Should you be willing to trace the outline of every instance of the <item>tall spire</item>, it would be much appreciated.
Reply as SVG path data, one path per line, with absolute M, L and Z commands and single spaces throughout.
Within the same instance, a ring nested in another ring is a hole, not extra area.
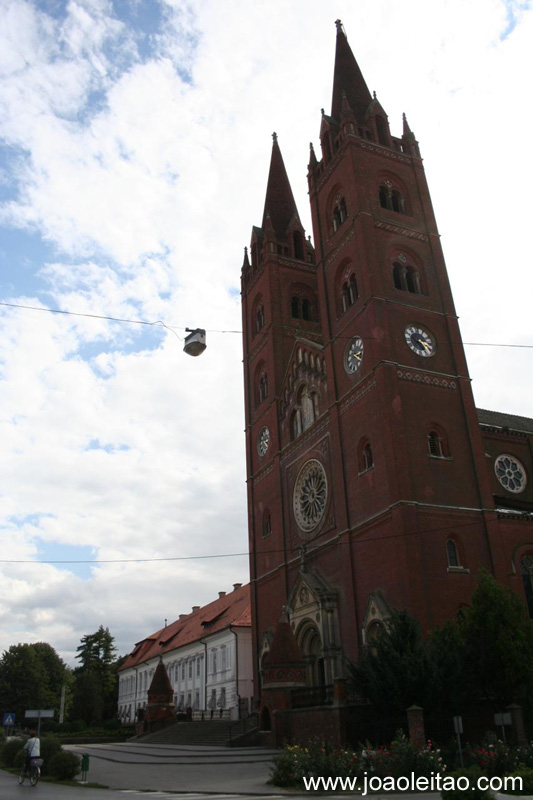
M 290 223 L 295 215 L 299 218 L 297 209 L 277 139 L 277 134 L 274 132 L 272 153 L 265 202 L 262 225 L 263 231 L 267 226 L 267 221 L 271 224 L 278 239 L 285 239 Z
M 343 27 L 340 20 L 336 20 L 337 34 L 332 101 L 331 115 L 336 121 L 340 121 L 344 91 L 347 100 L 357 119 L 362 121 L 372 98 L 349 44 Z

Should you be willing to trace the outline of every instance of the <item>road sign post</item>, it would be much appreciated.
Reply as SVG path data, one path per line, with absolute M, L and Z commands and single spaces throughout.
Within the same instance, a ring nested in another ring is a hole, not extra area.
M 8 713 L 4 713 L 3 719 L 3 723 L 2 723 L 4 727 L 6 732 L 6 736 L 11 736 L 11 730 L 15 724 L 15 713 L 6 712 Z
M 54 710 L 27 710 L 25 713 L 25 719 L 38 719 L 38 724 L 37 735 L 40 736 L 40 727 L 41 719 L 52 718 L 54 717 Z

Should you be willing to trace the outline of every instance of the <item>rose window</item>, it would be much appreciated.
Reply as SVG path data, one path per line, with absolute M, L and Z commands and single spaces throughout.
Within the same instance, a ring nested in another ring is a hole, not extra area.
M 308 533 L 314 530 L 321 522 L 325 514 L 328 490 L 326 473 L 321 463 L 314 459 L 305 463 L 299 474 L 294 488 L 293 499 L 293 510 L 298 525 L 301 530 Z
M 495 462 L 495 472 L 498 479 L 502 486 L 509 491 L 514 493 L 518 493 L 523 491 L 526 485 L 526 475 L 524 467 L 517 459 L 510 455 L 506 454 L 499 456 Z

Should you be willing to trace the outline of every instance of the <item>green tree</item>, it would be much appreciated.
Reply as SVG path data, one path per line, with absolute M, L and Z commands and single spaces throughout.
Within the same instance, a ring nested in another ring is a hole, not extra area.
M 428 708 L 452 716 L 457 715 L 476 699 L 476 688 L 466 669 L 465 662 L 465 643 L 462 628 L 454 621 L 448 621 L 441 627 L 436 629 L 429 634 L 425 643 L 429 672 L 431 677 L 428 687 Z
M 428 689 L 428 660 L 422 641 L 419 622 L 405 611 L 393 612 L 387 630 L 363 651 L 358 663 L 352 669 L 352 682 L 354 690 L 383 712 L 391 714 L 400 713 L 413 704 L 424 706 Z
M 499 583 L 487 572 L 481 571 L 477 587 L 472 597 L 471 608 L 467 610 L 460 625 L 465 647 L 465 667 L 472 680 L 479 687 L 481 695 L 492 702 L 496 710 L 500 710 L 512 702 L 522 702 L 532 695 L 533 687 L 533 622 L 527 618 L 524 603 L 511 589 Z
M 109 630 L 101 625 L 95 633 L 84 635 L 77 649 L 76 658 L 80 661 L 80 665 L 75 671 L 75 679 L 72 714 L 73 719 L 82 719 L 89 724 L 113 717 L 116 713 L 116 691 L 117 681 L 116 666 L 117 660 L 114 639 Z
M 67 680 L 69 671 L 65 664 L 51 645 L 44 642 L 14 645 L 4 652 L 0 661 L 0 709 L 16 713 L 19 723 L 24 719 L 24 711 L 32 709 L 55 709 L 57 719 L 59 713 L 62 685 Z

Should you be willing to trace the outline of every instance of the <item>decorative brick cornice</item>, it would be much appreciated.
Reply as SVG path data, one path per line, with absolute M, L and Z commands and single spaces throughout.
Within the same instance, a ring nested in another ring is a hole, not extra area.
M 361 149 L 370 151 L 387 158 L 407 165 L 411 164 L 411 158 L 396 151 L 380 147 L 364 140 L 361 140 L 360 145 Z
M 387 230 L 391 232 L 399 234 L 408 238 L 426 242 L 430 239 L 424 234 L 414 230 L 402 227 L 389 223 L 387 223 L 381 220 L 375 220 L 374 224 L 376 228 Z
M 487 438 L 503 441 L 506 441 L 510 439 L 520 439 L 526 442 L 531 434 L 525 432 L 512 430 L 512 429 L 505 430 L 500 427 L 493 427 L 480 423 L 482 434 Z
M 263 348 L 267 346 L 268 338 L 265 332 L 261 331 L 258 335 L 257 341 L 253 342 L 249 352 L 248 359 L 249 363 L 252 363 L 257 356 Z
M 267 466 L 254 476 L 253 477 L 254 486 L 256 486 L 266 477 L 273 472 L 274 468 L 274 463 L 270 462 Z
M 531 524 L 533 521 L 533 512 L 522 511 L 518 510 L 510 510 L 497 509 L 497 516 L 499 519 L 526 522 Z
M 373 374 L 371 378 L 361 385 L 355 388 L 346 399 L 341 402 L 340 407 L 340 415 L 344 414 L 349 408 L 360 400 L 376 386 L 376 380 Z
M 344 237 L 342 239 L 335 248 L 330 254 L 327 258 L 325 262 L 325 269 L 327 269 L 330 265 L 337 257 L 341 251 L 345 248 L 348 243 L 354 236 L 354 231 L 353 226 L 348 234 Z
M 308 448 L 311 439 L 321 435 L 330 428 L 330 423 L 329 414 L 322 422 L 313 424 L 307 431 L 303 433 L 293 442 L 286 448 L 281 457 L 281 463 L 284 463 L 302 450 Z M 315 446 L 318 447 L 320 443 L 316 442 Z
M 406 371 L 398 369 L 396 374 L 398 378 L 409 381 L 439 388 L 455 390 L 457 387 L 457 382 L 449 378 L 441 378 L 410 370 Z

